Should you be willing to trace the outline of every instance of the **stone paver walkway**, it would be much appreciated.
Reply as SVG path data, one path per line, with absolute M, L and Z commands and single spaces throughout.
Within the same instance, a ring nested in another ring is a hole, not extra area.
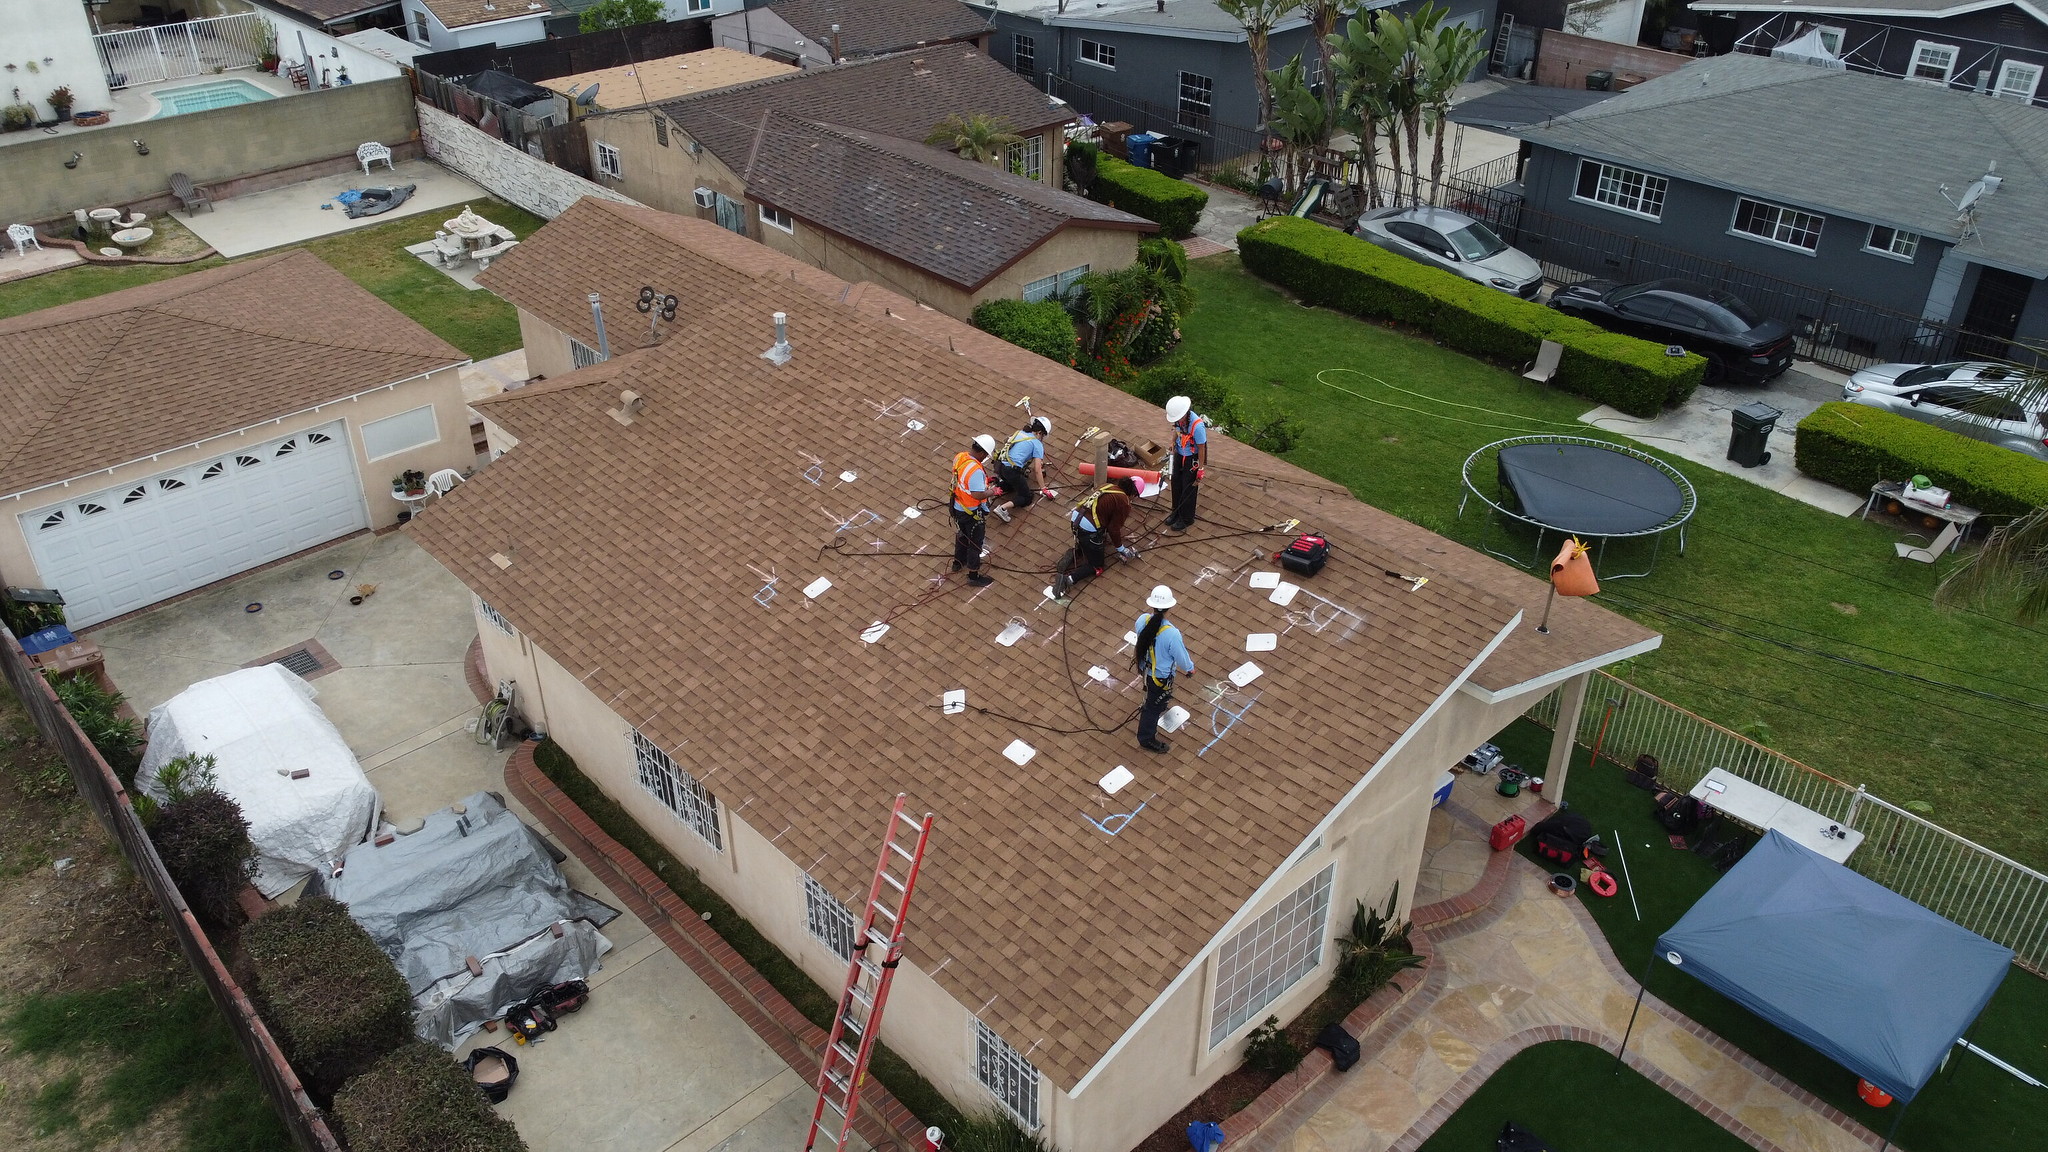
M 1435 955 L 1428 1006 L 1405 1022 L 1362 1038 L 1363 1060 L 1348 1073 L 1325 1076 L 1240 1145 L 1265 1152 L 1412 1152 L 1514 1053 L 1545 1040 L 1574 1039 L 1613 1048 L 1628 1021 L 1638 986 L 1620 968 L 1579 899 L 1551 896 L 1541 869 L 1518 857 L 1500 892 L 1487 910 L 1429 931 Z M 1646 999 L 1629 1048 L 1628 1063 L 1750 1144 L 1767 1152 L 1862 1152 L 1880 1142 L 1868 1131 L 1651 997 Z M 1454 817 L 1453 837 L 1470 838 L 1480 821 L 1468 813 Z

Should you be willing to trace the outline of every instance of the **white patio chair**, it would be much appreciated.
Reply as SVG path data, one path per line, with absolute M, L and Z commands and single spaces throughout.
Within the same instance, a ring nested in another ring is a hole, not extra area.
M 25 256 L 27 250 L 33 248 L 40 251 L 42 248 L 33 227 L 25 224 L 12 224 L 7 227 L 7 237 L 14 247 L 18 255 Z
M 464 478 L 456 469 L 446 468 L 430 474 L 427 482 L 429 491 L 436 497 L 445 496 L 456 486 L 464 482 Z
M 1915 547 L 1905 543 L 1895 543 L 1895 550 L 1898 557 L 1930 564 L 1934 562 L 1938 556 L 1947 551 L 1961 534 L 1959 526 L 1950 522 L 1925 548 Z
M 1556 341 L 1544 340 L 1541 344 L 1538 357 L 1530 369 L 1522 374 L 1525 379 L 1546 384 L 1554 377 L 1561 359 L 1562 345 Z
M 373 163 L 380 161 L 386 164 L 388 170 L 394 171 L 392 149 L 374 141 L 361 144 L 356 151 L 356 156 L 363 169 L 364 175 L 368 176 Z

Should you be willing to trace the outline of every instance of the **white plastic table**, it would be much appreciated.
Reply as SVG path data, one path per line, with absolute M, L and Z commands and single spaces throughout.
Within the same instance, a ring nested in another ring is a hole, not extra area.
M 1863 840 L 1864 833 L 1839 826 L 1838 822 L 1719 768 L 1711 769 L 1689 793 L 1694 798 L 1741 823 L 1762 830 L 1777 830 L 1826 858 L 1843 864 Z

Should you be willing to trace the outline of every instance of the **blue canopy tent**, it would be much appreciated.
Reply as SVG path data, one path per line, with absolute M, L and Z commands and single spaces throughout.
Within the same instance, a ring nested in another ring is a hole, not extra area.
M 1658 940 L 1650 964 L 1662 958 L 1812 1047 L 1900 1101 L 1900 1115 L 1984 1009 L 2010 969 L 2012 953 L 1773 830 Z

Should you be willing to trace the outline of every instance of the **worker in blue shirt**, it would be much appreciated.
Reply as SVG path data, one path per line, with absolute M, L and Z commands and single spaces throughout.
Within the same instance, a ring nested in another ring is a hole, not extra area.
M 1010 522 L 1011 508 L 1021 510 L 1030 506 L 1038 495 L 1054 495 L 1046 484 L 1043 469 L 1045 454 L 1043 437 L 1051 433 L 1052 424 L 1049 418 L 1032 415 L 1019 431 L 1015 432 L 995 455 L 994 462 L 997 482 L 1003 494 L 990 502 L 990 510 L 1006 523 Z
M 966 569 L 968 584 L 979 587 L 994 584 L 994 579 L 981 572 L 985 532 L 985 508 L 991 492 L 984 466 L 997 447 L 992 436 L 982 434 L 974 437 L 968 449 L 957 454 L 954 460 L 951 511 L 955 529 L 953 572 Z
M 1192 411 L 1191 398 L 1177 395 L 1165 404 L 1165 413 L 1174 430 L 1171 488 L 1171 511 L 1165 526 L 1171 531 L 1183 532 L 1195 522 L 1198 487 L 1206 469 L 1208 437 L 1206 418 Z
M 1169 586 L 1161 585 L 1153 589 L 1145 603 L 1152 611 L 1138 617 L 1134 627 L 1136 635 L 1134 666 L 1145 678 L 1146 695 L 1139 719 L 1139 743 L 1145 750 L 1161 753 L 1169 751 L 1171 747 L 1157 736 L 1159 719 L 1171 701 L 1174 677 L 1178 674 L 1193 673 L 1194 666 L 1178 629 L 1166 620 L 1166 614 L 1177 602 Z

